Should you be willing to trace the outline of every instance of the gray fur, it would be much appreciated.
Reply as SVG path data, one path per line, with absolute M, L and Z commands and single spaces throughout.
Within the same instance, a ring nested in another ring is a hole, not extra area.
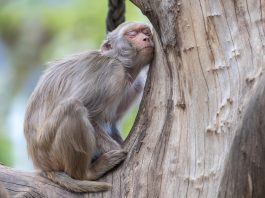
M 77 180 L 95 180 L 107 171 L 111 169 L 125 159 L 126 154 L 121 148 L 120 144 L 122 140 L 119 133 L 116 128 L 115 124 L 128 108 L 137 95 L 142 91 L 143 83 L 137 76 L 144 66 L 150 62 L 152 58 L 152 51 L 141 52 L 131 43 L 124 38 L 124 32 L 140 23 L 124 23 L 108 35 L 107 40 L 111 45 L 112 48 L 106 50 L 86 52 L 70 56 L 66 58 L 49 63 L 47 68 L 37 85 L 29 100 L 26 112 L 24 124 L 24 133 L 27 141 L 28 151 L 36 168 L 40 169 L 45 172 L 42 174 L 56 183 L 73 191 L 79 192 L 108 190 L 110 186 L 108 184 L 100 182 L 81 182 Z M 57 172 L 64 172 L 72 178 L 58 176 Z M 98 153 L 103 153 L 96 160 L 94 156 Z M 71 185 L 72 179 L 76 179 L 76 185 Z M 108 131 L 112 129 L 116 132 L 109 135 Z

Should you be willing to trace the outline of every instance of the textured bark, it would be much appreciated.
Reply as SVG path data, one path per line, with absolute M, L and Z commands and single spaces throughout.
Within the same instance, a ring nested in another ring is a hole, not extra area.
M 39 198 L 50 197 L 48 198 L 63 197 L 74 197 L 78 198 L 85 197 L 85 195 L 83 194 L 75 194 L 65 190 L 59 186 L 42 177 L 39 176 L 35 173 L 25 172 L 16 170 L 0 165 L 0 184 L 1 184 L 7 189 L 10 196 L 11 197 L 24 198 L 28 197 L 30 198 L 34 197 Z
M 126 161 L 117 169 L 101 179 L 112 183 L 114 188 L 109 192 L 75 196 L 114 198 L 122 197 L 135 198 L 159 197 L 163 198 L 190 197 L 212 198 L 217 197 L 259 197 L 265 193 L 264 180 L 265 176 L 264 149 L 265 141 L 262 133 L 264 122 L 264 82 L 261 77 L 265 67 L 265 1 L 260 0 L 147 0 L 132 0 L 148 17 L 158 34 L 156 38 L 156 55 L 153 63 L 150 68 L 144 95 L 137 119 L 131 132 L 124 145 L 129 154 Z
M 265 197 L 265 133 L 264 135 L 265 127 L 265 75 L 263 74 L 262 78 L 259 83 L 256 94 L 252 97 L 248 105 L 242 121 L 237 129 L 236 134 L 231 147 L 229 157 L 225 169 L 221 185 L 219 192 L 219 197 Z

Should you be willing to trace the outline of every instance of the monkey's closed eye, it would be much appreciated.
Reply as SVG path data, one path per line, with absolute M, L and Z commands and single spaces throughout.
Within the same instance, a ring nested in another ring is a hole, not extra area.
M 126 35 L 131 36 L 135 36 L 139 33 L 138 32 L 134 30 L 132 31 L 126 32 Z
M 147 36 L 151 36 L 152 34 L 150 30 L 149 29 L 145 29 L 141 31 Z

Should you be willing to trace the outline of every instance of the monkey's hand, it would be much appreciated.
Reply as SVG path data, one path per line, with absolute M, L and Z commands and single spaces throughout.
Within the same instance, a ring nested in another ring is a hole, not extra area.
M 112 169 L 125 160 L 127 155 L 127 152 L 123 150 L 111 150 L 111 151 L 104 153 L 97 159 L 92 163 L 91 170 L 88 174 L 87 179 L 90 180 L 96 180 L 99 178 L 108 171 Z
M 121 145 L 113 139 L 112 138 L 108 133 L 104 131 L 104 127 L 100 127 L 99 125 L 95 124 L 94 126 L 95 132 L 96 130 L 95 135 L 97 142 L 97 148 L 101 153 L 105 153 L 112 150 L 121 150 Z

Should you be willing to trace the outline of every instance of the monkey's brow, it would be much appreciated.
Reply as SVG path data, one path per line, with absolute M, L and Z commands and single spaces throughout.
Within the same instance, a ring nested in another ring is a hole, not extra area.
M 150 32 L 151 32 L 151 29 L 148 27 L 144 27 L 146 28 L 142 28 L 141 31 L 145 31 L 146 30 Z
M 128 28 L 127 31 L 138 30 L 136 31 L 141 31 L 145 29 L 149 29 L 150 31 L 150 28 L 149 27 L 145 25 L 140 25 L 142 26 L 134 27 L 136 26 Z
M 146 30 L 150 32 L 151 32 L 150 28 L 148 27 L 139 27 L 135 28 L 135 27 L 127 30 L 127 32 L 126 30 L 124 34 L 128 33 L 129 32 L 136 31 L 137 33 L 146 31 Z

